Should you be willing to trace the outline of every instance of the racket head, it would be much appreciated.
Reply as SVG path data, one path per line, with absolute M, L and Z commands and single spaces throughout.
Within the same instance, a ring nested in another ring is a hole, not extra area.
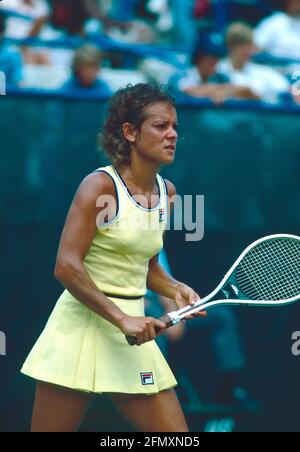
M 300 300 L 300 237 L 288 234 L 277 234 L 261 238 L 248 246 L 227 273 L 217 288 L 210 294 L 200 301 L 196 302 L 194 306 L 189 306 L 169 314 L 175 322 L 184 318 L 197 312 L 219 304 L 230 305 L 269 306 L 277 306 L 289 304 Z
M 229 298 L 236 298 L 243 300 L 255 301 L 258 305 L 264 303 L 277 305 L 282 304 L 287 304 L 299 300 L 300 296 L 300 237 L 284 234 L 279 234 L 262 238 L 251 245 L 244 251 L 229 273 L 223 290 L 229 287 L 235 296 Z

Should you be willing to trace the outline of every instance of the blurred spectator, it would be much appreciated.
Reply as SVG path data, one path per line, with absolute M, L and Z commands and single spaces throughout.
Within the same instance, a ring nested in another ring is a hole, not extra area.
M 103 12 L 104 0 L 77 0 L 76 3 L 72 0 L 51 0 L 52 12 L 50 18 L 50 23 L 55 27 L 64 31 L 70 35 L 79 35 L 84 36 L 88 33 L 104 33 L 117 40 L 129 42 L 133 43 L 153 41 L 153 35 L 145 24 L 137 21 L 131 21 L 112 18 L 107 14 Z
M 71 0 L 50 0 L 51 7 L 51 11 L 49 19 L 52 26 L 63 31 L 68 34 L 71 35 L 83 34 L 83 30 L 84 24 L 88 16 L 85 6 L 84 0 L 78 0 L 75 2 Z
M 137 0 L 120 1 L 116 0 L 111 0 L 109 8 L 103 8 L 107 2 L 100 0 L 83 0 L 90 19 L 85 28 L 88 33 L 103 33 L 115 40 L 132 44 L 137 43 L 151 43 L 156 42 L 156 35 L 153 27 L 147 24 L 143 17 L 141 20 L 136 17 L 137 7 Z
M 84 92 L 85 93 L 101 94 L 108 97 L 111 93 L 109 86 L 102 80 L 99 77 L 101 69 L 102 55 L 98 49 L 92 46 L 86 45 L 76 50 L 72 66 L 72 74 L 69 80 L 62 86 L 60 90 L 72 93 Z
M 192 57 L 192 61 L 193 67 L 190 68 L 181 73 L 179 73 L 172 77 L 169 83 L 176 90 L 194 97 L 209 98 L 218 101 L 220 100 L 221 93 L 223 93 L 225 85 L 228 87 L 228 77 L 218 73 L 216 69 L 217 65 L 221 58 L 225 53 L 224 45 L 222 35 L 215 33 L 209 34 L 202 34 L 195 46 Z
M 194 13 L 195 17 L 200 18 L 204 18 L 207 13 L 210 7 L 211 0 L 195 0 L 194 5 Z
M 144 20 L 145 18 L 146 22 L 149 17 L 148 22 L 152 16 L 153 29 L 154 27 L 159 41 L 162 41 L 171 31 L 173 27 L 173 19 L 172 12 L 169 6 L 169 0 L 150 0 L 146 1 L 140 0 L 139 3 L 139 8 L 141 15 L 140 17 Z M 144 8 L 144 13 L 142 13 L 141 7 Z
M 46 0 L 10 0 L 8 1 L 4 1 L 0 3 L 0 10 L 4 10 L 10 12 L 22 15 L 27 17 L 23 17 L 12 16 L 7 18 L 6 36 L 15 39 L 22 39 L 33 36 L 37 36 L 40 32 L 47 19 L 49 13 L 49 9 Z
M 22 77 L 22 58 L 20 54 L 17 49 L 13 49 L 5 44 L 4 45 L 3 39 L 5 32 L 6 24 L 6 20 L 4 16 L 0 13 L 0 72 L 3 72 L 5 75 L 6 85 L 18 85 Z
M 227 44 L 229 51 L 229 58 L 221 62 L 218 66 L 218 70 L 228 77 L 231 83 L 236 86 L 242 91 L 244 90 L 244 98 L 255 99 L 260 99 L 272 102 L 277 102 L 283 96 L 290 96 L 290 85 L 286 78 L 271 68 L 251 62 L 251 58 L 255 54 L 257 50 L 254 45 L 252 29 L 248 26 L 241 23 L 237 23 L 230 26 L 227 32 Z
M 171 8 L 173 15 L 174 25 L 175 43 L 185 46 L 190 50 L 192 50 L 194 45 L 197 38 L 197 27 L 194 15 L 193 16 L 194 0 L 173 0 L 169 2 L 171 6 Z
M 254 36 L 256 45 L 263 50 L 275 56 L 289 58 L 300 59 L 300 0 L 281 0 L 282 7 L 283 11 L 274 13 L 271 17 L 269 17 L 262 21 L 255 31 Z
M 7 19 L 6 37 L 14 39 L 25 39 L 29 37 L 35 37 L 40 35 L 47 21 L 49 10 L 46 0 L 11 0 L 8 2 L 0 2 L 0 9 L 25 16 L 23 17 L 12 16 Z M 31 49 L 23 45 L 21 48 L 23 54 L 24 62 L 28 64 L 48 64 L 49 62 L 46 52 L 41 49 Z
M 183 93 L 193 97 L 210 99 L 217 103 L 221 103 L 231 98 L 236 98 L 241 99 L 250 97 L 248 88 L 236 86 L 230 82 L 230 78 L 226 75 L 218 70 L 218 64 L 226 52 L 224 41 L 222 35 L 215 33 L 209 33 L 207 34 L 201 34 L 193 52 L 192 59 L 193 66 L 185 71 L 172 77 L 169 83 L 172 88 Z

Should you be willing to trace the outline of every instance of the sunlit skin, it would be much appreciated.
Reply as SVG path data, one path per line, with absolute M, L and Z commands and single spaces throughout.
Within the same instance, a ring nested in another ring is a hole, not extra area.
M 119 169 L 122 176 L 125 180 L 132 193 L 138 193 L 142 194 L 150 200 L 150 197 L 158 194 L 156 183 L 156 174 L 160 167 L 174 163 L 178 135 L 177 131 L 178 123 L 176 110 L 173 106 L 165 102 L 158 102 L 145 109 L 145 118 L 139 130 L 135 129 L 131 123 L 124 123 L 122 127 L 124 136 L 129 142 L 131 146 L 131 160 L 130 165 L 122 167 Z
M 151 163 L 158 168 L 164 165 L 172 164 L 174 160 L 178 136 L 177 130 L 178 126 L 177 114 L 175 108 L 170 104 L 163 102 L 158 102 L 145 109 L 145 118 L 139 130 L 135 130 L 131 124 L 127 123 L 123 124 L 123 132 L 125 136 L 131 144 L 131 160 L 137 158 L 146 160 L 148 164 Z

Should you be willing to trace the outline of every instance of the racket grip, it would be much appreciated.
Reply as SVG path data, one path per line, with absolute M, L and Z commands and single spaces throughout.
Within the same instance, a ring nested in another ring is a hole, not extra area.
M 165 323 L 167 329 L 168 328 L 172 326 L 173 326 L 173 322 L 169 315 L 167 314 L 166 314 L 158 319 L 164 323 Z M 136 336 L 133 336 L 127 335 L 125 336 L 127 341 L 130 346 L 133 346 L 137 344 L 137 340 Z M 157 332 L 159 331 L 158 329 Z

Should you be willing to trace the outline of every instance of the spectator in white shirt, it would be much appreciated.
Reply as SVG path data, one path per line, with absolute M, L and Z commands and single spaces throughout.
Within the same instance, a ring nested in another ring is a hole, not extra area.
M 253 41 L 253 33 L 250 27 L 241 23 L 237 23 L 230 26 L 227 33 L 227 46 L 229 50 L 229 58 L 221 62 L 218 66 L 218 70 L 229 78 L 230 82 L 236 86 L 243 87 L 248 89 L 249 99 L 263 100 L 269 102 L 276 102 L 286 95 L 289 99 L 291 87 L 287 79 L 283 76 L 271 68 L 251 62 L 251 58 L 257 51 Z
M 14 15 L 8 16 L 5 36 L 9 38 L 20 40 L 30 37 L 35 37 L 41 34 L 42 29 L 43 30 L 48 18 L 49 10 L 46 0 L 5 0 L 0 3 L 0 11 L 2 10 L 8 13 L 16 13 L 20 15 L 20 18 Z M 31 50 L 30 47 L 22 46 L 22 52 L 25 63 L 32 64 L 48 64 L 48 59 L 46 53 L 40 49 Z M 42 36 L 46 38 L 49 36 Z
M 46 0 L 5 0 L 0 3 L 0 9 L 8 12 L 20 14 L 20 17 L 12 16 L 7 18 L 6 35 L 7 37 L 15 39 L 23 39 L 32 36 L 36 36 L 40 31 L 49 13 L 49 9 Z
M 300 0 L 282 0 L 283 7 L 283 11 L 277 11 L 271 16 L 262 21 L 256 29 L 254 35 L 254 39 L 257 46 L 261 49 L 277 57 L 282 57 L 300 60 Z

